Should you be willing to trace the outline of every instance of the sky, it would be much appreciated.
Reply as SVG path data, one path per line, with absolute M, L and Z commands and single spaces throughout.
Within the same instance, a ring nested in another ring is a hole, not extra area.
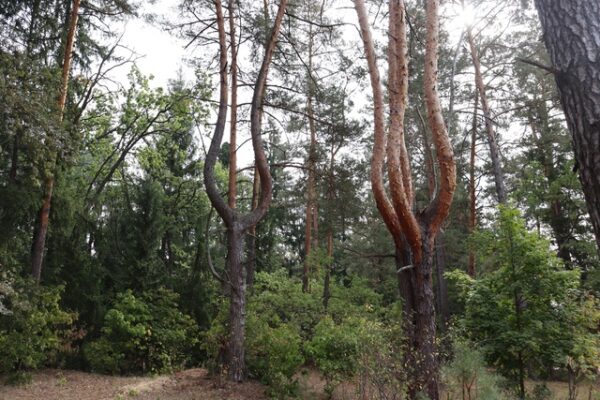
M 120 56 L 129 57 L 134 53 L 137 65 L 143 75 L 152 75 L 151 86 L 158 87 L 166 87 L 169 80 L 176 77 L 178 70 L 182 70 L 184 78 L 191 80 L 195 77 L 193 72 L 184 59 L 191 54 L 192 49 L 184 49 L 185 41 L 161 29 L 158 23 L 152 24 L 141 18 L 132 18 L 114 25 L 114 32 L 118 35 L 122 34 L 121 43 L 125 48 L 120 49 Z M 473 21 L 475 12 L 472 8 L 463 9 L 457 6 L 449 5 L 442 9 L 444 28 L 450 33 L 450 42 L 455 43 L 459 38 L 462 30 L 466 24 Z M 177 15 L 176 7 L 180 0 L 158 0 L 152 3 L 145 2 L 140 11 L 141 15 L 152 14 L 158 17 L 166 16 L 171 19 Z M 340 8 L 335 10 L 328 10 L 338 17 L 342 16 L 343 20 L 347 23 L 348 36 L 353 41 L 360 40 L 358 35 L 356 15 L 351 1 L 340 2 Z M 249 166 L 253 161 L 253 155 L 252 148 L 249 142 L 242 138 L 237 141 L 245 144 L 238 151 L 238 160 L 240 167 Z M 123 85 L 127 86 L 127 77 L 130 67 L 126 66 L 114 70 L 111 78 Z M 355 99 L 355 103 L 366 102 L 367 98 L 362 99 Z M 224 141 L 227 141 L 228 134 L 226 130 Z M 219 94 L 215 90 L 214 97 Z
M 142 18 L 134 18 L 114 25 L 115 33 L 119 34 L 124 33 L 120 43 L 129 50 L 121 49 L 121 55 L 126 57 L 130 55 L 130 50 L 134 52 L 138 58 L 136 62 L 141 72 L 146 75 L 153 75 L 152 86 L 167 86 L 168 81 L 176 76 L 178 69 L 182 69 L 186 78 L 191 79 L 193 75 L 189 67 L 185 64 L 184 59 L 186 55 L 185 44 L 182 40 L 161 29 L 155 24 L 148 23 Z M 155 4 L 151 5 L 147 3 L 143 6 L 141 13 L 153 13 L 159 15 L 174 15 L 176 12 L 175 7 L 179 0 L 158 0 Z M 118 82 L 126 83 L 129 67 L 117 69 L 113 76 Z

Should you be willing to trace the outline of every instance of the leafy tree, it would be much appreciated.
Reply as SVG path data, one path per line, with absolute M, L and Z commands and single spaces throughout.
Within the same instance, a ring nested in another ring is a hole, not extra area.
M 520 398 L 525 399 L 525 382 L 527 368 L 539 369 L 555 364 L 557 360 L 569 352 L 568 341 L 574 338 L 569 334 L 570 316 L 577 304 L 579 271 L 566 271 L 557 257 L 550 249 L 548 242 L 534 233 L 528 232 L 517 210 L 501 207 L 496 222 L 491 230 L 480 232 L 478 240 L 478 250 L 481 265 L 489 272 L 474 283 L 467 297 L 465 322 L 467 328 L 474 340 L 482 345 L 488 359 L 517 386 Z

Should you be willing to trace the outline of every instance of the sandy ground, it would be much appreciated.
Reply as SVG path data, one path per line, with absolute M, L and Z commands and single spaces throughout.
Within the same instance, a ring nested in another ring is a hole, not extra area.
M 145 377 L 122 377 L 94 374 L 77 371 L 48 369 L 34 372 L 31 383 L 21 386 L 0 386 L 0 400 L 266 400 L 263 386 L 255 382 L 248 382 L 241 384 L 218 382 L 214 378 L 210 378 L 206 370 L 197 368 L 179 372 L 167 376 Z M 324 400 L 324 380 L 315 370 L 309 370 L 297 376 L 299 383 L 299 398 L 305 400 Z M 333 400 L 357 400 L 356 385 L 351 382 L 346 382 L 335 388 Z M 562 400 L 567 398 L 567 384 L 563 382 L 547 382 L 553 394 L 553 399 Z M 593 386 L 590 394 L 590 383 L 580 385 L 578 400 L 596 399 L 600 391 L 600 387 Z M 533 389 L 534 382 L 528 381 L 527 385 L 529 390 Z
M 230 383 L 219 385 L 213 380 L 209 378 L 206 369 L 193 369 L 179 372 L 169 376 L 147 377 L 118 377 L 93 374 L 76 371 L 47 369 L 34 372 L 32 382 L 23 386 L 0 386 L 0 400 L 256 400 L 266 399 L 263 388 L 259 384 L 251 382 L 240 384 L 234 384 Z

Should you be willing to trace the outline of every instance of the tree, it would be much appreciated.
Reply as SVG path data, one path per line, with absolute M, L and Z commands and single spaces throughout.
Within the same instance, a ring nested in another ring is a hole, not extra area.
M 46 244 L 46 236 L 48 229 L 51 203 L 54 186 L 54 176 L 56 165 L 56 160 L 57 154 L 51 152 L 49 156 L 48 164 L 46 168 L 44 180 L 44 193 L 43 202 L 39 212 L 38 221 L 35 232 L 32 249 L 32 275 L 38 283 L 41 279 L 41 275 L 45 244 Z M 61 81 L 61 85 L 59 90 L 58 107 L 58 119 L 61 124 L 64 117 L 64 112 L 67 96 L 69 77 L 72 57 L 73 47 L 77 25 L 80 0 L 73 0 L 71 12 L 69 20 L 69 25 L 63 59 Z M 57 144 L 52 142 L 47 145 L 52 148 Z
M 600 4 L 593 0 L 576 1 L 546 0 L 536 0 L 535 2 L 543 30 L 543 37 L 552 65 L 550 69 L 554 74 L 560 94 L 563 107 L 571 134 L 579 174 L 596 238 L 596 242 L 600 251 L 600 152 L 600 88 L 594 83 L 600 79 L 600 71 L 597 56 L 600 52 L 600 28 L 597 22 L 600 18 Z
M 473 281 L 466 297 L 466 325 L 473 339 L 483 345 L 489 361 L 498 366 L 500 371 L 515 384 L 520 399 L 524 399 L 526 372 L 528 368 L 538 370 L 563 363 L 564 358 L 572 351 L 570 344 L 577 335 L 570 327 L 578 317 L 577 302 L 579 280 L 577 271 L 566 271 L 546 240 L 526 230 L 525 225 L 517 210 L 500 207 L 498 218 L 492 229 L 480 233 L 477 240 L 480 262 L 489 272 L 477 281 Z
M 246 214 L 241 214 L 225 202 L 216 183 L 214 171 L 224 132 L 228 106 L 227 63 L 227 43 L 223 10 L 220 0 L 215 1 L 219 42 L 219 58 L 220 94 L 218 114 L 214 134 L 206 158 L 204 168 L 204 181 L 208 197 L 227 227 L 227 249 L 226 268 L 227 272 L 225 283 L 230 297 L 229 320 L 229 336 L 227 348 L 227 359 L 228 375 L 232 381 L 242 382 L 246 374 L 244 342 L 245 336 L 245 298 L 246 284 L 245 269 L 242 262 L 244 239 L 247 230 L 258 223 L 267 212 L 272 197 L 272 182 L 269 168 L 263 147 L 261 135 L 261 114 L 269 67 L 277 42 L 277 38 L 287 4 L 287 0 L 281 0 L 267 44 L 261 67 L 254 87 L 250 114 L 251 122 L 251 134 L 256 166 L 260 176 L 260 199 L 257 207 Z
M 373 42 L 364 1 L 354 0 L 366 55 L 374 100 L 375 140 L 371 165 L 371 182 L 377 206 L 395 242 L 400 274 L 404 325 L 407 338 L 408 395 L 411 400 L 424 393 L 432 400 L 439 400 L 438 376 L 439 368 L 436 350 L 434 296 L 432 282 L 433 246 L 441 225 L 448 215 L 456 185 L 456 165 L 442 114 L 437 88 L 439 25 L 439 1 L 431 0 L 426 1 L 426 35 L 424 69 L 424 86 L 428 120 L 435 148 L 440 173 L 439 190 L 426 208 L 418 213 L 413 211 L 414 193 L 409 160 L 404 138 L 404 118 L 408 88 L 408 65 L 405 6 L 402 0 L 390 1 L 389 10 L 388 79 L 390 122 L 386 146 L 384 115 L 384 100 Z M 382 171 L 387 156 L 391 201 L 386 193 Z
M 483 111 L 488 143 L 492 165 L 496 193 L 499 203 L 505 204 L 507 200 L 506 188 L 505 185 L 497 137 L 493 124 L 494 123 L 487 96 L 486 88 L 481 70 L 481 64 L 471 25 L 466 30 L 466 36 L 473 65 L 475 72 L 475 82 L 481 103 L 482 111 Z

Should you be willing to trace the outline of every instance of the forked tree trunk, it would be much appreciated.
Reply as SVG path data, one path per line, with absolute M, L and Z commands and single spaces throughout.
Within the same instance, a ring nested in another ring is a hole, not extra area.
M 255 208 L 246 214 L 242 214 L 224 200 L 217 185 L 214 170 L 224 133 L 226 123 L 228 104 L 227 42 L 222 4 L 221 0 L 215 0 L 216 20 L 219 39 L 220 93 L 218 114 L 213 137 L 204 163 L 204 182 L 209 200 L 227 227 L 227 253 L 226 268 L 228 273 L 225 280 L 221 278 L 225 285 L 230 299 L 229 318 L 229 334 L 226 353 L 227 373 L 230 380 L 241 382 L 245 377 L 245 317 L 246 267 L 242 261 L 244 240 L 247 230 L 256 225 L 266 214 L 272 198 L 272 179 L 263 146 L 261 131 L 262 110 L 269 67 L 276 45 L 279 32 L 288 0 L 281 0 L 270 35 L 266 44 L 264 57 L 255 83 L 251 105 L 250 118 L 250 129 L 256 167 L 260 180 L 260 198 Z M 211 270 L 216 275 L 211 265 Z
M 597 83 L 600 79 L 600 66 L 599 62 L 600 46 L 600 2 L 593 0 L 535 0 L 543 30 L 543 38 L 550 57 L 568 126 L 571 133 L 575 156 L 590 218 L 593 226 L 599 251 L 600 251 L 600 87 Z
M 32 248 L 32 276 L 38 282 L 40 282 L 47 234 L 49 225 L 49 218 L 55 180 L 54 174 L 56 167 L 57 156 L 54 143 L 50 143 L 51 149 L 51 153 L 46 168 L 44 182 L 44 194 L 42 203 L 37 220 L 39 224 L 34 231 L 34 236 Z M 58 106 L 59 113 L 58 116 L 59 123 L 62 124 L 68 89 L 68 83 L 72 57 L 73 47 L 77 25 L 80 0 L 73 0 L 68 29 L 63 61 L 61 80 L 61 86 L 59 91 Z
M 354 0 L 367 60 L 374 102 L 374 143 L 371 167 L 371 182 L 376 205 L 395 242 L 398 260 L 402 266 L 398 270 L 400 290 L 403 300 L 403 321 L 406 335 L 405 362 L 407 369 L 408 399 L 415 400 L 422 394 L 433 400 L 439 400 L 438 376 L 439 372 L 435 338 L 435 312 L 432 279 L 433 244 L 442 224 L 448 216 L 456 184 L 456 164 L 442 114 L 437 85 L 437 77 L 439 30 L 439 0 L 426 0 L 426 34 L 424 72 L 424 89 L 428 120 L 436 153 L 436 159 L 440 174 L 439 187 L 434 197 L 423 211 L 417 212 L 413 209 L 414 197 L 409 161 L 404 138 L 404 117 L 407 101 L 408 79 L 408 63 L 405 12 L 404 0 L 389 0 L 389 17 L 388 74 L 390 119 L 387 142 L 385 135 L 384 97 L 378 69 L 374 46 L 364 0 Z M 386 161 L 391 200 L 387 194 L 383 176 L 383 168 Z

